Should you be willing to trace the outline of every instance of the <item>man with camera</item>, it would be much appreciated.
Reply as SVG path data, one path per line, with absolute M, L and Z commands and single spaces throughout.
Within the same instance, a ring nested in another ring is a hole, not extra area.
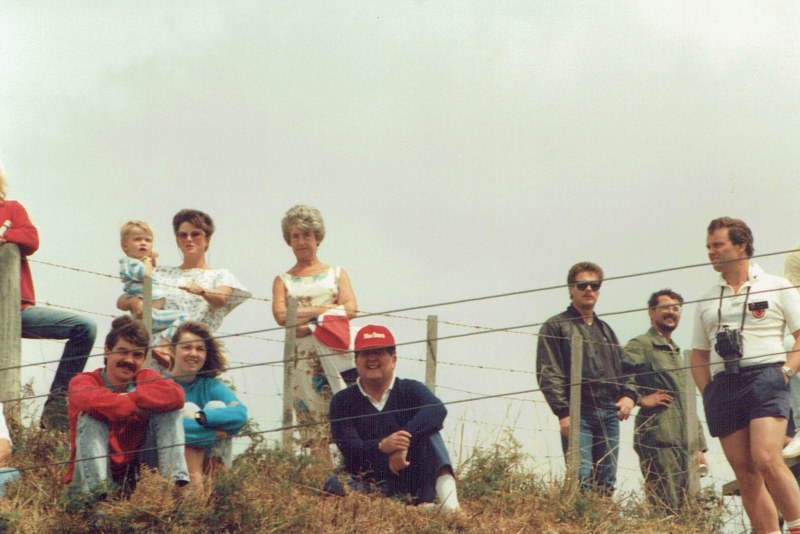
M 800 367 L 800 296 L 785 279 L 767 274 L 750 260 L 754 252 L 752 232 L 742 220 L 727 217 L 712 220 L 708 228 L 707 248 L 712 267 L 721 275 L 718 283 L 701 298 L 696 310 L 692 354 L 692 375 L 702 395 L 710 434 L 719 438 L 724 452 L 736 476 L 743 504 L 755 533 L 779 533 L 777 510 L 784 516 L 789 533 L 800 534 L 800 489 L 781 455 L 790 409 L 787 385 Z M 782 342 L 787 328 L 796 340 L 788 356 Z

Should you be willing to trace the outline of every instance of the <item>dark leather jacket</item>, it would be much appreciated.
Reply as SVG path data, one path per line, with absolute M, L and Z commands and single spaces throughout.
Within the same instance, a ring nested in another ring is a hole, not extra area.
M 610 356 L 608 359 L 604 358 L 603 349 L 589 337 L 589 327 L 583 323 L 583 319 L 577 309 L 570 305 L 566 311 L 551 318 L 543 324 L 539 332 L 537 351 L 537 375 L 540 387 L 552 411 L 558 418 L 569 416 L 569 396 L 571 357 L 571 337 L 576 330 L 584 336 L 582 375 L 582 407 L 591 409 L 600 406 L 607 407 L 612 406 L 620 397 L 627 396 L 636 401 L 638 397 L 635 383 L 632 376 L 624 376 L 622 366 L 624 353 L 613 330 L 595 315 L 593 321 L 599 328 Z

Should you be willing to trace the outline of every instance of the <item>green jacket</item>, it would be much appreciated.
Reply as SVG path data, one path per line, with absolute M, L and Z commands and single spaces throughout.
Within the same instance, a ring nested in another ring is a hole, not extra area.
M 634 446 L 661 447 L 667 446 L 687 448 L 686 430 L 687 426 L 683 401 L 683 393 L 686 387 L 683 368 L 684 364 L 678 345 L 672 346 L 652 327 L 648 332 L 631 340 L 625 347 L 624 371 L 634 375 L 641 398 L 662 389 L 673 395 L 673 400 L 669 407 L 640 408 L 635 421 Z M 707 450 L 702 428 L 698 420 L 698 439 L 690 451 Z
M 540 327 L 537 349 L 537 376 L 541 390 L 551 409 L 557 417 L 562 418 L 569 415 L 569 408 L 571 353 L 571 339 L 573 332 L 577 330 L 583 334 L 585 340 L 587 335 L 582 318 L 577 309 L 570 305 L 566 311 L 551 318 Z M 632 377 L 623 375 L 622 367 L 624 354 L 616 336 L 610 326 L 595 315 L 594 320 L 600 329 L 611 354 L 610 366 L 603 359 L 595 343 L 584 341 L 582 373 L 583 383 L 581 408 L 590 409 L 596 406 L 615 402 L 624 395 L 636 402 L 637 392 Z

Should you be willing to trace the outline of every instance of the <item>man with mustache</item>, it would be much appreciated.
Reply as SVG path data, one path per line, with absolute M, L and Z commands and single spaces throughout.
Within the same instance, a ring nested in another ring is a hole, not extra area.
M 155 370 L 143 368 L 150 336 L 142 323 L 127 316 L 115 318 L 105 341 L 104 352 L 105 367 L 76 375 L 69 383 L 68 395 L 70 435 L 71 441 L 69 467 L 65 482 L 85 493 L 96 491 L 103 493 L 108 490 L 107 484 L 129 490 L 134 489 L 140 463 L 159 469 L 162 475 L 180 486 L 185 485 L 189 479 L 183 445 L 185 441 L 182 414 L 184 399 L 183 389 L 171 379 L 164 378 Z
M 669 289 L 663 289 L 652 294 L 648 302 L 648 311 L 651 327 L 646 333 L 631 340 L 625 347 L 626 358 L 623 365 L 625 372 L 633 375 L 639 390 L 639 410 L 635 422 L 634 447 L 640 459 L 640 466 L 645 482 L 645 492 L 654 510 L 663 511 L 668 514 L 677 514 L 686 501 L 689 464 L 693 456 L 687 451 L 697 451 L 696 458 L 701 465 L 706 465 L 703 451 L 707 449 L 701 425 L 697 422 L 697 441 L 688 446 L 686 414 L 683 404 L 684 391 L 689 387 L 684 379 L 684 364 L 680 349 L 671 337 L 680 322 L 683 300 L 681 295 Z

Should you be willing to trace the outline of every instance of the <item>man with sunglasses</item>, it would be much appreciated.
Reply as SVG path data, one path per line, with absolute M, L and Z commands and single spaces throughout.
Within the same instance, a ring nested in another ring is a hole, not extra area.
M 800 488 L 781 456 L 790 410 L 788 383 L 800 368 L 800 296 L 786 279 L 768 274 L 750 260 L 754 252 L 752 232 L 743 220 L 726 217 L 711 220 L 708 228 L 706 248 L 713 269 L 721 274 L 718 281 L 699 301 L 696 308 L 691 364 L 694 381 L 701 392 L 710 435 L 719 438 L 724 452 L 736 476 L 743 504 L 755 533 L 780 533 L 777 514 L 780 510 L 790 534 L 800 534 Z M 784 336 L 787 331 L 795 338 L 792 350 L 787 354 L 784 347 Z
M 632 377 L 622 375 L 623 351 L 614 332 L 608 324 L 598 318 L 594 311 L 603 278 L 603 270 L 591 261 L 574 264 L 569 270 L 567 280 L 571 303 L 565 311 L 549 319 L 540 328 L 537 351 L 537 375 L 540 387 L 551 409 L 559 420 L 563 452 L 566 456 L 569 445 L 571 344 L 573 333 L 580 332 L 583 342 L 580 436 L 580 458 L 579 477 L 582 490 L 594 490 L 610 495 L 615 489 L 619 439 L 619 421 L 628 419 L 638 396 Z

